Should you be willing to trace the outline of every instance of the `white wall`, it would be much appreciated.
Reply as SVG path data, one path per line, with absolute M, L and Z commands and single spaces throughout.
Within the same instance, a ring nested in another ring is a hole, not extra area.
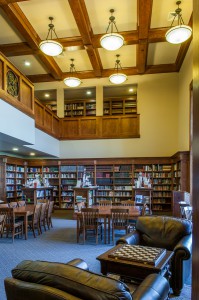
M 23 141 L 28 144 L 34 144 L 35 140 L 35 123 L 34 119 L 31 118 L 4 101 L 4 100 L 0 99 L 0 133 L 2 133 L 15 138 Z
M 60 155 L 60 144 L 59 140 L 56 139 L 42 131 L 36 128 L 35 129 L 35 141 L 34 145 L 28 146 L 27 144 L 27 147 L 31 147 L 33 149 L 44 152 L 54 156 L 59 157 Z

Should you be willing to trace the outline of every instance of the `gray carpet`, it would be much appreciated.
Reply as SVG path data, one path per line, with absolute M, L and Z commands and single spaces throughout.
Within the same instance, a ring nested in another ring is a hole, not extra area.
M 24 240 L 16 238 L 13 244 L 10 238 L 8 239 L 4 238 L 0 240 L 0 253 L 1 251 L 0 260 L 0 300 L 6 300 L 4 289 L 4 277 L 11 277 L 11 271 L 16 265 L 18 263 L 25 259 L 38 260 L 44 260 L 62 262 L 66 262 L 74 258 L 82 258 L 88 263 L 91 271 L 99 273 L 100 271 L 100 263 L 96 259 L 97 256 L 113 247 L 112 245 L 105 245 L 102 243 L 95 245 L 95 241 L 91 239 L 85 245 L 76 243 L 76 221 L 72 220 L 72 214 L 65 211 L 56 211 L 53 215 L 53 228 L 47 231 L 35 239 L 30 231 L 28 235 L 28 240 Z M 191 286 L 186 284 L 180 297 L 172 297 L 172 300 L 186 300 L 191 299 Z

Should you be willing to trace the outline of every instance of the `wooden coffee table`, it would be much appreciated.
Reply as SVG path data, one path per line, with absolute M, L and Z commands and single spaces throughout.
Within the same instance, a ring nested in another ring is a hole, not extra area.
M 141 281 L 147 276 L 152 273 L 157 273 L 168 278 L 169 280 L 170 274 L 170 262 L 174 252 L 165 250 L 165 254 L 160 258 L 157 264 L 153 264 L 144 262 L 133 261 L 129 259 L 126 260 L 125 258 L 120 259 L 119 257 L 111 257 L 114 252 L 125 245 L 118 245 L 113 248 L 97 257 L 96 259 L 100 261 L 101 267 L 101 273 L 106 276 L 108 273 L 120 275 L 120 277 L 130 279 L 137 281 Z

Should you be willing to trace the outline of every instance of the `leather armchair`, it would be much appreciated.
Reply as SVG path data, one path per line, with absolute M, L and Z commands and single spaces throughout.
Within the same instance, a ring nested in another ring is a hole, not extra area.
M 143 245 L 147 246 L 163 248 L 174 252 L 171 263 L 171 275 L 170 284 L 174 294 L 179 296 L 183 287 L 184 283 L 190 274 L 191 267 L 192 249 L 192 222 L 186 219 L 182 219 L 166 216 L 142 216 L 138 218 L 136 225 L 136 229 L 130 233 L 123 237 L 118 240 L 117 244 Z
M 121 281 L 94 273 L 89 271 L 86 263 L 80 259 L 75 259 L 66 264 L 42 261 L 34 261 L 26 260 L 17 265 L 12 271 L 13 278 L 6 278 L 4 281 L 7 298 L 7 300 L 36 300 L 115 300 L 165 300 L 168 298 L 169 290 L 169 283 L 165 278 L 157 274 L 150 274 L 137 288 L 132 295 L 127 285 Z

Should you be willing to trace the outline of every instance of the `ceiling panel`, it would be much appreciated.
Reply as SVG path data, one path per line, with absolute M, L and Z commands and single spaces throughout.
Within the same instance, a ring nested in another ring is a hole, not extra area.
M 179 49 L 180 46 L 178 45 L 174 45 L 164 42 L 162 43 L 157 43 L 151 44 L 149 45 L 148 56 L 147 64 L 150 65 L 156 65 L 160 64 L 164 62 L 164 64 L 170 64 L 175 63 Z
M 41 63 L 35 56 L 31 55 L 25 55 L 21 56 L 9 57 L 9 59 L 22 73 L 26 75 L 43 74 L 47 73 L 45 69 L 42 65 Z M 26 62 L 30 62 L 30 66 L 26 66 L 25 63 Z
M 115 17 L 115 21 L 119 31 L 124 31 L 135 30 L 137 26 L 137 0 L 108 0 L 110 1 L 104 0 L 90 0 L 85 0 L 86 7 L 88 12 L 93 31 L 94 34 L 105 33 L 107 29 L 109 21 L 110 13 L 110 9 L 114 9 L 115 11 L 113 15 Z M 113 31 L 116 32 L 116 30 Z
M 91 70 L 93 69 L 90 61 L 87 54 L 86 50 L 81 50 L 79 51 L 72 51 L 70 52 L 66 51 L 65 50 L 63 54 L 58 56 L 59 57 L 55 57 L 55 60 L 56 62 L 63 72 L 69 72 L 70 70 L 70 66 L 71 62 L 70 60 L 71 58 L 74 59 L 74 62 L 76 70 L 77 71 Z
M 176 5 L 176 1 L 171 0 L 163 1 L 157 0 L 153 0 L 153 7 L 151 23 L 151 28 L 166 27 L 170 27 L 172 21 L 168 18 L 171 12 L 175 12 L 178 6 Z M 182 10 L 182 16 L 185 24 L 188 24 L 193 8 L 193 5 L 191 0 L 183 0 L 185 1 L 181 1 L 180 7 Z M 173 25 L 177 25 L 176 21 Z
M 136 45 L 130 45 L 128 46 L 122 47 L 119 49 L 115 51 L 106 51 L 105 49 L 101 48 L 99 50 L 100 55 L 103 66 L 106 69 L 113 68 L 115 67 L 116 55 L 119 54 L 120 56 L 120 60 L 122 67 L 134 67 L 136 64 Z
M 56 33 L 58 38 L 76 36 L 80 35 L 74 18 L 67 0 L 34 0 L 32 1 L 27 1 L 18 3 L 20 7 L 33 27 L 40 37 L 41 39 L 45 39 L 47 35 L 48 30 L 49 18 L 51 15 L 54 19 L 53 24 L 54 24 Z

